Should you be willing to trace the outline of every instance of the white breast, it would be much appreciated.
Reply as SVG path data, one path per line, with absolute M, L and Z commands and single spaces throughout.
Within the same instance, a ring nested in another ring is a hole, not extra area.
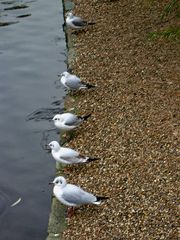
M 66 88 L 70 88 L 66 85 L 66 77 L 62 76 L 61 78 L 61 82 Z

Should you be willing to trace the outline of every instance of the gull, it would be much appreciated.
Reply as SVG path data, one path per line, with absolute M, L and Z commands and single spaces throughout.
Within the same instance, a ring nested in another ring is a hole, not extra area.
M 88 89 L 94 87 L 95 87 L 95 86 L 88 83 L 85 83 L 80 80 L 80 78 L 73 74 L 68 73 L 70 72 L 64 71 L 66 72 L 61 73 L 61 78 L 60 80 L 63 86 L 65 86 L 67 89 L 72 90 Z
M 98 160 L 98 158 L 95 158 L 83 156 L 79 154 L 80 153 L 70 148 L 62 147 L 61 147 L 57 141 L 52 141 L 48 144 L 51 149 L 51 153 L 54 159 L 59 162 L 62 163 L 67 164 L 84 163 L 90 162 L 93 161 Z
M 96 24 L 92 22 L 88 22 L 77 16 L 73 15 L 73 13 L 72 12 L 68 12 L 66 15 L 66 22 L 67 26 L 68 26 L 75 29 L 80 29 L 86 27 L 88 25 L 92 25 Z
M 70 113 L 65 113 L 61 114 L 56 114 L 53 118 L 52 120 L 54 121 L 54 125 L 59 129 L 64 130 L 66 131 L 71 130 L 77 127 L 84 121 L 88 119 L 91 115 L 92 114 L 90 114 L 83 116 L 78 116 L 74 114 Z
M 50 184 L 54 184 L 53 192 L 56 198 L 62 203 L 67 206 L 72 207 L 71 210 L 72 211 L 75 206 L 87 204 L 93 204 L 97 205 L 101 204 L 102 201 L 108 199 L 108 197 L 96 196 L 90 193 L 85 191 L 81 188 L 75 185 L 71 184 L 67 184 L 66 180 L 63 176 L 59 176 L 55 178 L 53 182 L 50 182 Z

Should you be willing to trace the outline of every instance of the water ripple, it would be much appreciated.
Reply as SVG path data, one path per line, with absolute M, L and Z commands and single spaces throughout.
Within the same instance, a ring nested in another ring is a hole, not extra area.
M 9 203 L 8 205 L 9 200 L 8 196 L 3 192 L 0 190 L 0 217 L 1 217 L 8 207 Z
M 15 5 L 11 7 L 5 8 L 4 9 L 5 11 L 10 10 L 15 10 L 28 8 L 30 6 L 24 5 L 26 4 L 23 4 L 19 5 Z
M 53 116 L 56 114 L 62 113 L 64 109 L 65 108 L 61 108 L 57 107 L 58 108 L 41 108 L 31 113 L 26 117 L 26 121 L 35 120 L 33 121 L 49 120 L 49 121 L 52 120 Z
M 23 14 L 16 17 L 17 18 L 23 18 L 31 16 L 31 14 Z
M 13 21 L 11 22 L 0 22 L 0 27 L 4 27 L 7 26 L 18 23 L 20 21 Z
M 29 5 L 26 4 L 33 1 L 25 2 L 16 3 L 18 2 L 16 1 L 2 1 L 1 3 L 0 1 L 0 6 L 2 6 L 2 10 L 0 7 L 1 16 L 0 14 L 1 21 L 0 19 L 0 27 L 5 27 L 14 24 L 18 23 L 20 22 L 13 19 L 15 18 L 25 18 L 31 16 L 31 13 L 29 13 L 25 12 L 25 9 L 29 8 Z M 19 11 L 23 11 L 22 15 L 21 13 L 20 15 Z M 11 15 L 11 11 L 13 12 Z M 15 11 L 15 16 L 14 14 Z M 3 18 L 5 19 L 2 19 Z

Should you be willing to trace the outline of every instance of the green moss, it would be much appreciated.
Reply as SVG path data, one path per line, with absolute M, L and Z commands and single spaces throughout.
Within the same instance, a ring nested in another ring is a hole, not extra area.
M 165 18 L 165 17 L 174 12 L 176 12 L 176 16 L 180 15 L 179 14 L 179 0 L 171 0 L 165 7 L 161 16 L 161 19 Z
M 166 38 L 174 40 L 178 40 L 180 36 L 180 29 L 179 27 L 169 26 L 169 27 L 161 31 L 158 31 L 150 32 L 148 38 L 149 40 L 153 40 L 163 37 L 161 38 Z

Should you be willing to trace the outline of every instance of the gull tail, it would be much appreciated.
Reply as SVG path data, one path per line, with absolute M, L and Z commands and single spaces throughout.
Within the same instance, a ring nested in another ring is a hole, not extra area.
M 88 163 L 93 161 L 100 160 L 100 158 L 91 157 L 87 157 L 86 162 Z
M 91 115 L 91 113 L 83 116 L 80 116 L 78 117 L 84 121 L 88 119 Z
M 96 87 L 96 86 L 88 83 L 82 82 L 80 83 L 82 83 L 80 87 L 80 89 L 88 89 Z
M 97 205 L 98 205 L 104 200 L 110 199 L 108 197 L 96 196 L 96 201 L 94 202 L 93 203 Z
M 88 89 L 96 87 L 97 86 L 87 83 L 85 85 L 87 89 L 88 87 Z
M 89 25 L 95 25 L 97 23 L 91 22 L 86 23 Z

